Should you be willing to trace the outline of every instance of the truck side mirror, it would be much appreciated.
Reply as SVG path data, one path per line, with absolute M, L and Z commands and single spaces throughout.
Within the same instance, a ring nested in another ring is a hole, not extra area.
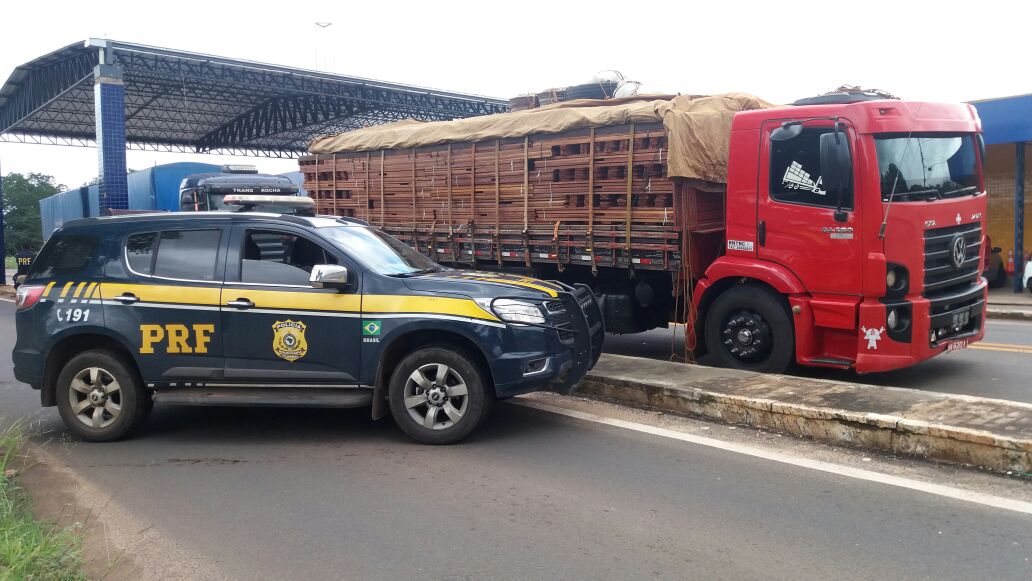
M 346 287 L 348 283 L 348 270 L 345 266 L 324 264 L 322 265 L 315 265 L 312 269 L 310 277 L 310 285 L 314 288 L 330 288 L 341 289 Z
M 848 141 L 845 134 L 838 129 L 838 124 L 836 124 L 836 131 L 820 135 L 820 160 L 823 183 L 826 193 L 837 198 L 836 211 L 834 217 L 836 221 L 845 222 L 848 216 L 843 210 L 844 195 L 850 188 L 852 177 L 852 164 Z
M 803 127 L 801 122 L 796 121 L 792 122 L 786 122 L 771 132 L 770 140 L 775 142 L 786 141 L 794 138 L 801 134 Z
M 180 202 L 181 202 L 181 210 L 186 211 L 193 210 L 194 203 L 194 199 L 192 193 L 189 192 L 182 194 Z

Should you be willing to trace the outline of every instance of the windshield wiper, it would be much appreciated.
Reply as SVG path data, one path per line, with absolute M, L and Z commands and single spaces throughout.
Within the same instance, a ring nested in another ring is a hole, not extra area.
M 399 278 L 406 278 L 414 276 L 436 272 L 443 270 L 439 267 L 433 267 L 429 268 L 412 271 L 401 273 L 395 273 L 387 275 L 388 276 Z
M 936 199 L 940 196 L 940 190 L 933 188 L 932 189 L 916 190 L 911 191 L 895 192 L 882 201 L 888 201 L 894 199 L 919 199 L 923 198 L 929 201 Z
M 962 187 L 944 192 L 941 197 L 957 197 L 969 194 L 977 194 L 979 189 L 975 186 L 968 186 L 966 187 Z

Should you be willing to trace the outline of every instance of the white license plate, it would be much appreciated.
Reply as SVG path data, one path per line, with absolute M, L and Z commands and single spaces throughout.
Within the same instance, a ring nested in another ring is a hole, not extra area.
M 960 341 L 952 341 L 948 343 L 946 351 L 949 352 L 957 351 L 968 347 L 968 343 L 965 339 Z

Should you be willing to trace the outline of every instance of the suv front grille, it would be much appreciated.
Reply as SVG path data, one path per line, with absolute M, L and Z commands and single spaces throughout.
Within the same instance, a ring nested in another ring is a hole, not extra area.
M 551 313 L 556 313 L 565 312 L 566 308 L 564 303 L 560 300 L 554 300 L 550 301 L 546 301 L 544 304 L 545 308 Z
M 978 269 L 981 253 L 981 223 L 976 223 L 926 230 L 924 234 L 924 296 L 930 298 L 962 289 L 977 281 L 980 275 Z M 954 251 L 957 238 L 963 239 L 964 248 L 963 259 L 958 267 L 954 261 Z

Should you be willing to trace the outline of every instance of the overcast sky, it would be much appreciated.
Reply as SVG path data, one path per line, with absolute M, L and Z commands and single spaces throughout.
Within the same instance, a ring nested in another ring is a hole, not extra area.
M 358 2 L 309 0 L 305 2 L 123 2 L 108 0 L 104 2 L 4 2 L 0 39 L 0 78 L 6 80 L 14 67 L 74 42 L 99 37 L 504 98 L 587 81 L 599 70 L 615 69 L 652 91 L 692 93 L 748 92 L 777 103 L 825 92 L 845 83 L 886 90 L 911 100 L 962 101 L 1032 92 L 1032 82 L 1025 66 L 1030 12 L 1022 3 L 985 0 L 970 4 L 938 1 L 788 2 L 616 2 L 446 2 Z M 0 172 L 37 172 L 54 175 L 60 183 L 75 187 L 97 175 L 96 149 L 0 143 Z M 176 161 L 241 162 L 248 158 L 128 151 L 128 166 L 135 169 Z M 297 169 L 295 160 L 252 159 L 261 171 L 278 173 Z M 333 23 L 321 31 L 314 22 Z

